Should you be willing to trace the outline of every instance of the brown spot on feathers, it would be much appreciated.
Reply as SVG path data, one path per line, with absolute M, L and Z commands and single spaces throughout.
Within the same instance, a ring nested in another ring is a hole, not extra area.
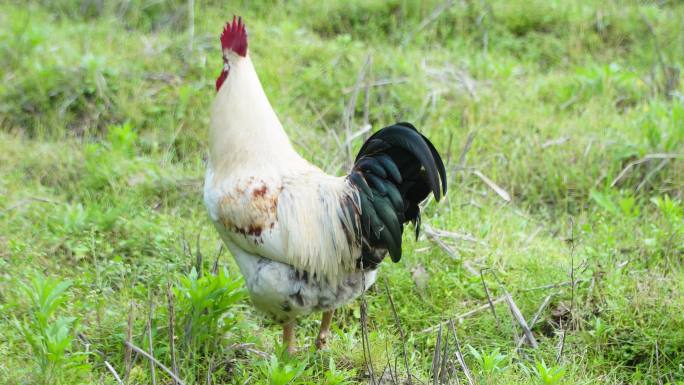
M 283 187 L 269 188 L 266 182 L 253 177 L 249 177 L 241 180 L 222 196 L 219 203 L 220 215 L 220 221 L 226 229 L 246 237 L 254 238 L 254 242 L 258 243 L 263 242 L 262 236 L 265 229 L 274 229 L 277 217 L 278 196 Z
M 264 197 L 267 192 L 268 192 L 268 188 L 264 183 L 259 189 L 255 189 L 252 193 L 253 197 L 255 198 Z

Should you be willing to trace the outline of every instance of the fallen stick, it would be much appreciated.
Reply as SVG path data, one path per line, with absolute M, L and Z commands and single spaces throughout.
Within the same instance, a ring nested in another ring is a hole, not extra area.
M 394 303 L 390 292 L 387 278 L 385 276 L 384 280 L 384 284 L 395 320 L 402 342 L 403 356 L 408 382 L 409 385 L 413 384 L 412 383 L 412 377 L 408 361 L 408 357 L 406 347 L 406 338 L 401 325 L 400 319 L 397 313 L 396 308 Z
M 432 366 L 433 380 L 433 385 L 438 385 L 439 378 L 440 374 L 440 370 L 442 366 L 441 364 L 441 358 L 440 354 L 441 352 L 442 330 L 442 325 L 440 325 L 437 336 L 433 358 Z
M 535 338 L 523 316 L 519 309 L 513 300 L 510 294 L 506 294 L 504 297 L 510 309 L 513 316 L 521 327 L 528 341 L 533 348 L 537 348 L 538 344 Z
M 505 300 L 505 296 L 491 301 L 491 305 L 489 302 L 469 311 L 455 317 L 454 319 L 460 322 L 464 319 L 469 317 L 482 311 L 490 308 L 490 306 L 497 304 Z M 420 331 L 420 333 L 428 333 L 433 331 L 437 329 L 447 323 L 449 321 L 443 321 L 436 325 L 427 328 Z
M 449 320 L 449 326 L 451 331 L 454 336 L 456 344 L 456 356 L 459 363 L 470 385 L 475 385 L 475 382 L 462 354 L 459 341 L 457 335 L 453 321 L 454 320 Z
M 622 179 L 633 167 L 646 162 L 656 159 L 671 159 L 684 158 L 684 154 L 668 153 L 655 153 L 653 154 L 649 154 L 638 160 L 628 163 L 618 175 L 611 183 L 610 187 L 613 187 L 622 180 Z
M 181 385 L 185 385 L 185 383 L 178 377 L 168 368 L 162 364 L 152 356 L 148 353 L 138 347 L 127 341 L 124 341 L 125 345 L 139 354 L 140 354 L 146 358 L 152 363 L 156 365 L 170 376 L 176 382 Z
M 479 171 L 476 170 L 472 172 L 477 176 L 489 187 L 497 193 L 504 201 L 508 202 L 512 201 L 510 195 L 502 188 L 486 176 Z
M 443 241 L 437 236 L 434 235 L 434 233 L 430 233 L 426 232 L 428 239 L 432 241 L 438 245 L 448 256 L 455 260 L 461 260 L 461 258 L 456 251 Z
M 483 241 L 479 240 L 472 235 L 449 231 L 433 228 L 429 225 L 423 224 L 423 232 L 427 234 L 432 235 L 437 237 L 455 239 L 453 240 L 467 241 L 476 243 L 485 244 Z
M 539 307 L 535 314 L 530 322 L 530 328 L 534 327 L 538 321 L 540 316 L 543 311 L 548 305 L 550 301 L 553 296 L 553 294 L 551 294 L 547 296 Z M 526 339 L 522 338 L 518 341 L 515 351 L 517 352 L 521 347 L 525 340 Z
M 562 282 L 558 283 L 539 286 L 530 288 L 522 289 L 518 292 L 525 292 L 539 290 L 551 289 L 570 285 L 573 283 L 570 281 L 565 281 L 567 282 Z M 586 279 L 579 279 L 575 280 L 575 286 L 579 283 L 587 282 L 590 280 Z
M 113 367 L 108 361 L 104 360 L 104 363 L 107 368 L 112 374 L 116 380 L 119 385 L 123 385 L 123 383 L 121 379 L 116 371 Z

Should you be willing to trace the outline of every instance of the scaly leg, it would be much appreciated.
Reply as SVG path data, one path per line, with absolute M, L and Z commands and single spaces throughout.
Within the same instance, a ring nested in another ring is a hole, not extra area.
M 330 333 L 330 327 L 334 310 L 324 311 L 322 317 L 321 324 L 318 336 L 315 342 L 316 347 L 319 349 L 323 349 L 326 347 L 328 338 Z
M 283 345 L 286 347 L 287 351 L 290 355 L 294 355 L 296 352 L 295 329 L 295 323 L 296 322 L 293 321 L 283 324 Z

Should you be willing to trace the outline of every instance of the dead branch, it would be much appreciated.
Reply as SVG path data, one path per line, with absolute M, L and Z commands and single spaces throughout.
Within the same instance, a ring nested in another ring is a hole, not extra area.
M 656 153 L 652 154 L 649 154 L 638 160 L 628 163 L 618 175 L 611 183 L 610 187 L 614 187 L 630 172 L 632 168 L 636 166 L 655 159 L 680 159 L 684 158 L 684 154 L 668 153 Z
M 556 364 L 558 364 L 559 363 L 563 353 L 565 344 L 566 330 L 567 330 L 564 326 L 563 328 L 562 319 L 560 322 L 561 331 L 562 329 L 561 338 L 559 345 L 558 352 L 556 358 Z
M 183 381 L 177 376 L 168 368 L 161 363 L 148 353 L 138 347 L 127 341 L 124 341 L 125 345 L 129 348 L 145 357 L 152 363 L 157 366 L 170 376 L 174 381 L 180 385 L 185 385 L 185 382 Z
M 196 268 L 198 276 L 198 278 L 202 278 L 203 276 L 203 256 L 201 252 L 200 243 L 201 230 L 200 230 L 197 235 L 196 242 Z
M 477 176 L 489 187 L 497 193 L 504 201 L 508 202 L 512 201 L 510 195 L 502 188 L 490 179 L 477 170 L 474 170 L 473 173 Z
M 104 363 L 106 367 L 112 374 L 119 385 L 123 385 L 123 383 L 121 379 L 116 371 L 110 363 L 106 360 L 104 360 Z
M 676 90 L 678 86 L 679 76 L 678 68 L 667 65 L 659 43 L 657 35 L 653 26 L 642 13 L 641 15 L 642 21 L 643 21 L 652 37 L 657 60 L 661 70 L 663 78 L 663 88 L 662 90 L 665 96 L 669 101 L 672 97 L 672 91 Z
M 397 84 L 405 83 L 409 81 L 409 77 L 400 77 L 402 78 L 390 79 L 382 79 L 374 81 L 368 82 L 367 81 L 366 86 L 370 88 L 374 87 L 378 87 L 390 85 Z M 351 93 L 354 89 L 354 87 L 349 87 L 342 89 L 342 94 L 347 94 Z
M 435 243 L 450 257 L 455 260 L 461 260 L 461 258 L 459 254 L 452 248 L 447 244 L 440 239 L 439 237 L 434 235 L 434 233 L 428 233 L 427 231 L 425 232 L 429 240 L 433 241 Z
M 153 350 L 152 321 L 153 317 L 154 305 L 150 295 L 149 302 L 149 314 L 147 322 L 148 330 L 149 355 L 152 357 L 154 356 Z M 155 367 L 151 361 L 150 364 L 151 377 L 152 385 L 156 385 L 156 372 Z
M 671 159 L 662 159 L 656 167 L 648 172 L 644 178 L 639 184 L 636 189 L 636 192 L 639 192 L 652 177 L 665 167 L 665 166 L 669 161 Z
M 243 350 L 257 355 L 262 358 L 268 358 L 269 354 L 266 353 L 255 348 L 255 344 L 253 343 L 239 343 L 235 344 L 232 344 L 227 347 L 227 349 L 234 350 Z
M 193 51 L 193 45 L 195 33 L 195 25 L 194 0 L 188 0 L 188 51 L 191 55 Z
M 526 292 L 538 290 L 544 290 L 562 287 L 571 285 L 573 283 L 570 281 L 565 281 L 567 282 L 562 282 L 558 283 L 545 285 L 529 288 L 527 288 L 519 290 L 519 292 Z M 588 279 L 579 279 L 575 280 L 575 286 L 579 283 L 587 282 L 590 280 Z
M 547 307 L 551 300 L 553 296 L 553 294 L 549 294 L 544 300 L 537 310 L 532 319 L 530 322 L 529 327 L 532 328 L 535 326 L 539 319 L 539 318 L 546 307 Z M 521 347 L 525 340 L 526 339 L 522 338 L 518 341 L 515 351 L 518 352 Z
M 470 385 L 475 385 L 475 383 L 471 373 L 466 363 L 464 358 L 460 347 L 460 343 L 456 332 L 453 320 L 449 320 L 449 326 L 451 331 L 454 336 L 456 344 L 456 356 L 459 363 Z
M 442 356 L 442 363 L 440 371 L 440 383 L 444 383 L 445 381 L 448 374 L 450 376 L 448 372 L 449 359 L 448 361 L 449 353 L 449 342 L 448 344 L 450 333 L 449 328 L 447 328 L 445 340 Z M 458 383 L 458 378 L 457 381 Z
M 367 304 L 365 298 L 365 290 L 362 290 L 360 297 L 360 318 L 362 337 L 362 345 L 366 367 L 369 374 L 370 382 L 373 385 L 377 385 L 373 366 L 367 327 L 368 320 L 367 313 Z M 365 278 L 365 274 L 362 274 L 362 287 L 366 288 Z M 361 265 L 361 270 L 363 270 L 363 262 Z
M 433 385 L 438 385 L 439 378 L 441 365 L 440 364 L 441 357 L 440 356 L 441 351 L 442 331 L 442 326 L 440 323 L 438 331 L 433 358 L 432 368 L 433 376 Z
M 575 288 L 576 284 L 575 279 L 575 273 L 574 254 L 575 246 L 576 242 L 574 232 L 574 221 L 571 217 L 571 248 L 570 252 L 571 266 L 570 276 L 571 288 L 571 299 L 570 310 L 569 308 L 571 328 L 575 322 L 574 317 Z M 559 363 L 563 353 L 564 349 L 566 333 L 566 328 L 563 327 L 562 320 L 560 325 L 563 330 L 558 353 L 556 360 L 556 363 Z
M 477 135 L 477 131 L 471 131 L 468 135 L 458 160 L 458 166 L 461 170 L 465 168 L 466 161 L 466 157 L 471 147 L 475 137 Z
M 357 78 L 352 93 L 343 115 L 343 123 L 346 134 L 347 140 L 345 147 L 346 147 L 347 159 L 348 163 L 347 166 L 350 166 L 353 158 L 352 153 L 351 143 L 349 139 L 352 135 L 353 118 L 359 91 L 362 85 L 364 79 L 372 61 L 372 55 L 368 54 L 357 75 Z
M 167 298 L 169 330 L 169 350 L 173 372 L 174 374 L 178 375 L 178 370 L 175 353 L 175 322 L 174 295 L 171 289 L 170 282 L 167 282 Z
M 450 8 L 456 2 L 453 0 L 448 0 L 443 3 L 437 6 L 432 12 L 429 16 L 422 20 L 418 27 L 414 31 L 413 33 L 409 35 L 405 41 L 407 43 L 413 40 L 413 38 L 429 25 L 439 18 L 442 13 Z
M 436 237 L 449 238 L 455 240 L 472 242 L 474 243 L 478 243 L 482 245 L 486 245 L 486 243 L 480 240 L 469 234 L 465 234 L 456 232 L 437 229 L 425 224 L 422 224 L 422 228 L 425 233 Z
M 549 140 L 543 143 L 541 146 L 542 150 L 552 146 L 556 146 L 561 145 L 568 141 L 570 138 L 565 136 Z
M 483 285 L 491 311 L 495 319 L 497 326 L 497 328 L 500 327 L 500 322 L 498 316 L 497 316 L 495 308 L 491 298 L 490 293 L 485 281 L 484 276 L 483 269 L 480 270 L 480 275 L 481 281 Z
M 124 356 L 124 365 L 125 369 L 124 378 L 125 382 L 128 383 L 128 379 L 130 372 L 132 368 L 132 353 L 130 348 L 126 345 Z M 126 340 L 127 344 L 131 343 L 132 337 L 132 332 L 134 320 L 134 310 L 132 303 L 129 306 L 128 318 L 126 332 Z
M 56 204 L 60 202 L 40 197 L 28 197 L 30 198 L 23 199 L 1 211 L 0 212 L 0 217 L 11 211 L 33 202 L 48 203 Z
M 403 357 L 407 376 L 409 385 L 413 384 L 412 383 L 412 377 L 408 361 L 408 356 L 406 348 L 406 338 L 401 325 L 400 319 L 397 313 L 396 308 L 391 295 L 389 288 L 388 281 L 386 277 L 384 277 L 384 284 L 385 288 L 391 307 L 395 320 L 396 325 L 398 329 L 402 341 Z
M 504 297 L 508 305 L 513 316 L 521 327 L 529 343 L 533 348 L 537 348 L 538 344 L 534 336 L 529 327 L 522 314 L 509 293 L 507 293 Z
M 459 322 L 460 322 L 467 318 L 484 310 L 487 310 L 490 306 L 489 302 L 455 317 L 453 318 Z M 436 325 L 427 328 L 420 331 L 420 333 L 428 333 L 432 332 L 438 328 L 446 323 L 448 321 L 443 321 Z M 492 301 L 491 305 L 495 305 L 505 300 L 505 295 Z

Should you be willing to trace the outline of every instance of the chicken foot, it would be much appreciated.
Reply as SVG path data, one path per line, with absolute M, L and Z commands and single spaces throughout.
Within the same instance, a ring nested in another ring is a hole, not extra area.
M 330 334 L 330 328 L 333 314 L 334 310 L 324 311 L 322 317 L 321 324 L 318 336 L 316 339 L 315 344 L 318 349 L 323 349 L 326 347 L 328 338 Z
M 286 348 L 288 354 L 293 355 L 296 353 L 295 325 L 295 322 L 289 322 L 284 324 L 283 325 L 283 344 Z

